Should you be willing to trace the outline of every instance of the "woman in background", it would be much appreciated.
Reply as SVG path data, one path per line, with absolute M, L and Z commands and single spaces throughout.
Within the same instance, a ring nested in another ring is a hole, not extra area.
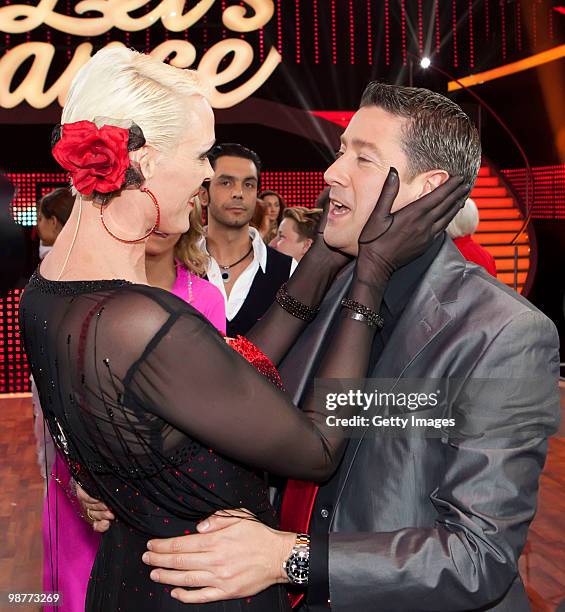
M 448 226 L 446 231 L 465 259 L 483 267 L 487 272 L 496 277 L 496 266 L 494 257 L 483 247 L 473 239 L 472 235 L 475 233 L 479 223 L 479 211 L 474 201 L 468 197 L 464 206 L 458 213 Z
M 63 594 L 62 604 L 56 608 L 47 607 L 43 609 L 63 612 L 77 612 L 83 610 L 88 580 L 99 542 L 99 534 L 93 532 L 89 525 L 82 520 L 82 513 L 76 497 L 74 482 L 62 456 L 56 450 L 51 436 L 44 421 L 36 386 L 32 377 L 32 396 L 38 457 L 41 473 L 46 482 L 42 524 L 43 548 L 43 591 L 54 591 L 53 585 L 58 582 L 58 588 Z M 71 214 L 75 198 L 68 187 L 60 187 L 42 197 L 37 204 L 37 230 L 40 238 L 39 257 L 41 262 L 48 255 Z
M 40 240 L 40 248 L 39 253 L 41 261 L 46 256 L 69 217 L 71 213 L 74 201 L 74 197 L 68 187 L 62 187 L 54 190 L 42 197 L 39 201 L 37 207 L 37 225 L 36 225 Z
M 251 226 L 258 230 L 264 242 L 268 244 L 267 240 L 266 240 L 270 233 L 271 229 L 271 224 L 270 219 L 267 213 L 267 209 L 263 200 L 257 198 L 254 213 L 250 223 Z
M 286 208 L 286 204 L 282 195 L 275 191 L 271 190 L 263 190 L 259 195 L 259 197 L 262 201 L 265 209 L 265 213 L 269 221 L 269 225 L 263 237 L 266 244 L 268 244 L 276 237 L 278 228 L 283 218 L 283 214 Z
M 37 204 L 37 219 L 36 228 L 40 239 L 39 258 L 41 262 L 51 249 L 57 237 L 71 214 L 74 198 L 69 188 L 63 187 L 54 190 L 43 196 Z M 40 405 L 36 386 L 31 376 L 31 384 L 32 402 L 34 418 L 34 431 L 36 440 L 38 463 L 42 477 L 47 481 L 53 467 L 55 455 L 55 448 L 50 435 L 46 435 L 46 427 Z
M 285 210 L 283 215 L 283 219 L 278 229 L 277 235 L 272 241 L 270 245 L 277 250 L 282 253 L 290 256 L 299 262 L 311 246 L 315 237 L 317 228 L 323 211 L 319 208 L 292 207 Z

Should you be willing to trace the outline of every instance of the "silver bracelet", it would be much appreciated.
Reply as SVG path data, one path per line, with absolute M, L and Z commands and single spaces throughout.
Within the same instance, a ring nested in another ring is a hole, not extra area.
M 343 312 L 343 318 L 346 318 L 359 321 L 364 323 L 370 326 L 368 318 L 360 313 L 344 309 Z
M 384 325 L 384 320 L 380 315 L 361 304 L 352 300 L 345 299 L 340 303 L 343 307 L 342 313 L 344 317 L 359 321 L 365 323 L 367 326 L 377 328 L 379 331 Z

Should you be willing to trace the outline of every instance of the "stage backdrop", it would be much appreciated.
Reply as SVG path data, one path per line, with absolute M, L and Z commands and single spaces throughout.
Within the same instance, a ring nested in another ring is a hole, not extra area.
M 98 10 L 84 10 L 85 3 L 72 0 L 12 0 L 0 8 L 0 121 L 6 145 L 0 149 L 0 167 L 7 171 L 57 171 L 49 155 L 49 130 L 60 117 L 60 107 L 73 74 L 95 51 L 107 45 L 122 44 L 155 55 L 177 66 L 194 68 L 211 79 L 214 86 L 213 101 L 220 125 L 229 114 L 231 127 L 218 133 L 246 141 L 252 126 L 272 124 L 253 140 L 271 169 L 321 169 L 328 161 L 332 142 L 310 145 L 307 141 L 279 138 L 281 132 L 293 133 L 290 120 L 275 126 L 277 117 L 268 112 L 240 114 L 235 123 L 228 112 L 252 99 L 273 102 L 293 109 L 335 111 L 356 109 L 363 88 L 371 78 L 393 83 L 422 85 L 447 93 L 448 83 L 503 66 L 508 69 L 504 78 L 480 77 L 483 84 L 473 86 L 508 124 L 526 150 L 532 166 L 565 163 L 565 105 L 565 3 L 561 0 L 328 0 L 148 0 L 128 14 L 123 3 L 91 2 Z M 497 123 L 487 114 L 482 117 L 485 152 L 500 168 L 521 167 L 524 163 Z M 461 104 L 475 103 L 470 95 L 460 90 L 450 93 Z M 418 62 L 424 56 L 431 58 L 431 67 L 423 71 Z M 516 72 L 518 60 L 534 67 Z

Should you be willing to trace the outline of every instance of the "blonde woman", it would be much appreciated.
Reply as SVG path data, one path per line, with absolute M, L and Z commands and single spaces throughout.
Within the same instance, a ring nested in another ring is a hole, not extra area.
M 57 578 L 59 591 L 64 593 L 63 603 L 57 607 L 57 612 L 80 612 L 84 610 L 89 577 L 100 541 L 100 535 L 93 531 L 85 521 L 75 495 L 70 473 L 60 452 L 52 458 L 53 469 L 43 473 L 51 474 L 46 492 L 42 526 L 44 555 L 43 577 L 44 591 L 51 591 Z M 205 268 L 206 256 L 196 245 L 203 234 L 201 222 L 201 207 L 196 197 L 190 216 L 190 229 L 182 234 L 153 233 L 148 239 L 146 246 L 146 270 L 148 283 L 177 295 L 204 315 L 221 333 L 225 334 L 226 322 L 223 296 L 216 287 L 201 277 Z M 51 436 L 42 436 L 39 457 L 46 457 L 46 449 L 52 449 Z M 44 434 L 43 416 L 40 411 L 38 419 L 42 426 L 35 429 Z M 38 400 L 34 409 L 41 411 Z M 64 532 L 65 538 L 56 537 Z M 84 494 L 79 488 L 79 498 Z

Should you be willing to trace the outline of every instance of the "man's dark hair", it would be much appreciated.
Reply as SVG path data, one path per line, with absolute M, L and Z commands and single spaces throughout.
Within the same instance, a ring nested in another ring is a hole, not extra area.
M 376 106 L 394 115 L 407 119 L 402 132 L 402 147 L 408 159 L 409 180 L 423 172 L 436 169 L 446 170 L 450 176 L 462 176 L 464 181 L 471 186 L 475 183 L 481 163 L 481 146 L 478 131 L 469 118 L 458 105 L 444 96 L 426 89 L 385 84 L 373 81 L 366 87 L 359 107 Z
M 209 161 L 213 169 L 215 169 L 217 159 L 224 156 L 237 157 L 251 160 L 254 164 L 256 166 L 258 178 L 260 178 L 261 170 L 261 161 L 256 152 L 238 143 L 225 143 L 215 145 L 208 154 Z
M 47 218 L 55 217 L 63 227 L 70 216 L 74 203 L 75 199 L 70 189 L 66 187 L 57 188 L 45 195 L 39 200 L 38 205 L 41 215 Z

